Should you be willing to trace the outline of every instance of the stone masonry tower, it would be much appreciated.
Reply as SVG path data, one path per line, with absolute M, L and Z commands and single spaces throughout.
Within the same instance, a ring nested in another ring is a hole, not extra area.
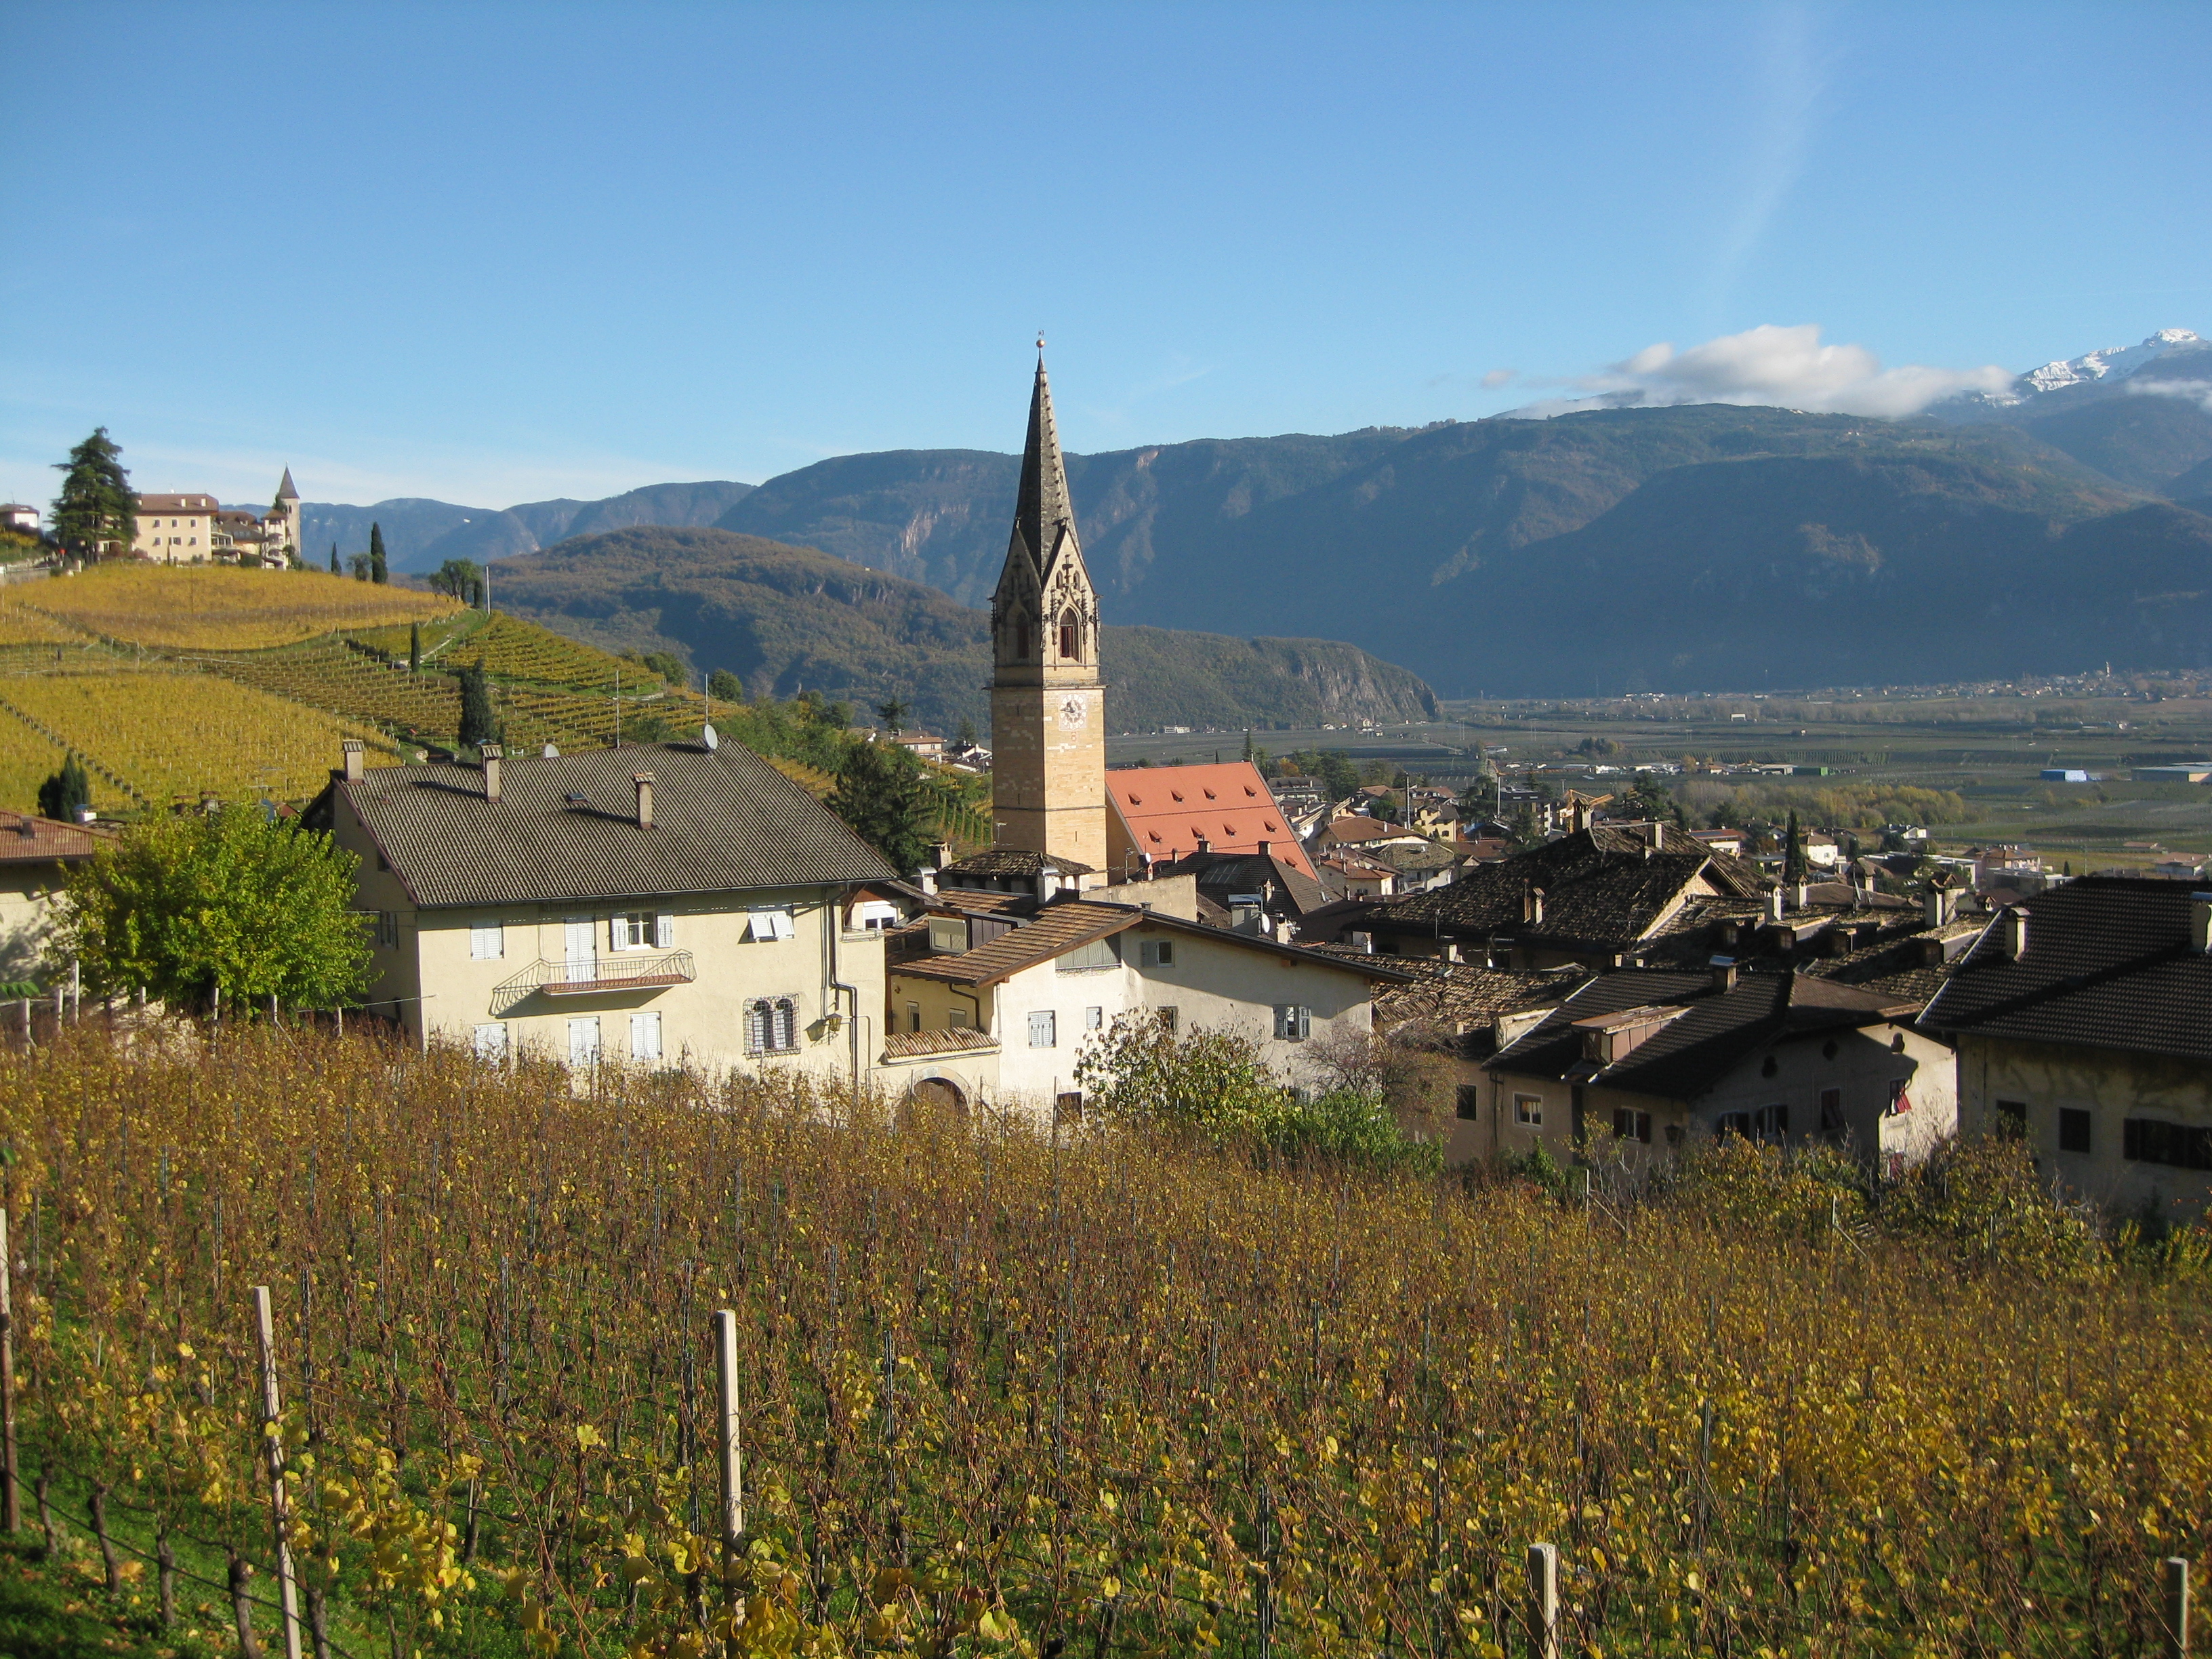
M 303 550 L 301 514 L 301 502 L 287 465 L 278 489 L 270 515 L 283 524 L 286 544 L 286 552 L 297 556 Z
M 1039 852 L 1103 872 L 1107 860 L 1103 694 L 1099 669 L 1097 600 L 1080 550 L 1040 342 L 1038 359 L 1011 544 L 992 604 L 994 676 L 990 688 L 996 848 Z

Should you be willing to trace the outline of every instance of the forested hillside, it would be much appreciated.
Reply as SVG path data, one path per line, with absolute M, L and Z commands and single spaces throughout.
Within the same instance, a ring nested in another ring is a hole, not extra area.
M 988 617 L 929 587 L 817 551 L 717 530 L 641 528 L 580 539 L 500 565 L 495 581 L 501 605 L 616 650 L 677 650 L 702 673 L 726 668 L 742 678 L 750 696 L 789 696 L 805 687 L 867 704 L 895 694 L 912 702 L 916 720 L 945 727 L 988 719 Z M 1435 711 L 1433 694 L 1416 676 L 1352 647 L 1325 640 L 1255 638 L 1108 625 L 1103 643 L 1109 726 L 1119 731 L 1168 724 L 1223 726 L 1429 718 Z

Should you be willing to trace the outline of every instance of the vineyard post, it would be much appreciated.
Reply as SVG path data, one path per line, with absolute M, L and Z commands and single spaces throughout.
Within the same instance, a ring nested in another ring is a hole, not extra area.
M 1529 1547 L 1527 1556 L 1529 1586 L 1528 1620 L 1533 1659 L 1559 1659 L 1557 1546 L 1548 1543 L 1538 1543 Z
M 281 1436 L 280 1401 L 270 1292 L 266 1285 L 253 1287 L 270 1489 L 270 1504 L 280 1591 L 286 1659 L 301 1659 L 301 1649 L 296 1577 L 289 1538 L 287 1496 L 284 1483 L 284 1459 Z
M 736 1561 L 744 1523 L 741 1494 L 741 1450 L 737 1379 L 737 1320 L 732 1310 L 718 1310 L 713 1317 L 717 1353 L 718 1418 L 717 1426 L 722 1537 L 726 1559 Z
M 12 1285 L 13 1273 L 8 1212 L 0 1208 L 0 1530 L 12 1534 L 21 1527 L 21 1516 L 13 1333 Z
M 2185 1557 L 2167 1558 L 2163 1564 L 2162 1659 L 2188 1659 L 2191 1642 L 2191 1601 L 2189 1559 Z

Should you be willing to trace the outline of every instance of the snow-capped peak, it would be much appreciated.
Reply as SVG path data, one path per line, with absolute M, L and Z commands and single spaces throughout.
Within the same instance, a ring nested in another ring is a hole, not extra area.
M 2013 400 L 2089 380 L 2123 379 L 2178 346 L 2203 343 L 2194 331 L 2171 328 L 2160 330 L 2136 346 L 2104 348 L 2069 361 L 2054 361 L 2021 376 Z

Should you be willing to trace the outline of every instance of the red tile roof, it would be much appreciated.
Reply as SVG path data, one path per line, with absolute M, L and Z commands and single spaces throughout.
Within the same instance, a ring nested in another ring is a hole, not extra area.
M 12 811 L 0 811 L 0 861 L 21 863 L 85 860 L 118 838 L 112 831 Z
M 1257 853 L 1261 841 L 1268 841 L 1275 855 L 1312 878 L 1312 866 L 1255 764 L 1246 762 L 1165 768 L 1118 769 L 1105 773 L 1109 801 L 1128 830 L 1137 851 L 1158 858 L 1178 859 L 1198 851 L 1200 836 L 1214 853 Z

